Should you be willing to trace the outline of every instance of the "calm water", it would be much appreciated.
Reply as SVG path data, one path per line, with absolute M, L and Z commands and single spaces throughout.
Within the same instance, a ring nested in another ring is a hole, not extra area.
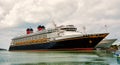
M 60 51 L 61 52 L 56 51 L 52 52 L 54 51 L 49 52 L 51 51 L 47 52 L 14 52 L 4 51 L 0 51 L 0 65 L 120 65 L 120 58 L 113 57 L 113 56 L 102 53 L 100 56 L 100 53 L 94 53 L 96 52 L 90 53 L 83 53 L 76 51 L 76 52 Z

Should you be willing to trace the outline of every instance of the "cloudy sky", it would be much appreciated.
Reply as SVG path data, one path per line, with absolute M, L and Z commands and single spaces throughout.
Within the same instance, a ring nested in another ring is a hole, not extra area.
M 78 31 L 83 32 L 83 27 L 86 27 L 86 33 L 95 33 L 108 32 L 110 33 L 107 38 L 118 38 L 117 42 L 120 42 L 120 21 L 120 0 L 0 0 L 0 48 L 4 48 L 8 49 L 12 38 L 17 36 L 24 35 L 25 33 L 26 28 L 30 27 L 34 28 L 34 31 L 36 31 L 36 28 L 39 24 L 44 25 L 48 28 L 54 27 L 53 26 L 51 20 L 52 19 L 54 19 L 55 23 L 59 26 L 60 25 L 71 24 L 75 25 L 78 29 Z

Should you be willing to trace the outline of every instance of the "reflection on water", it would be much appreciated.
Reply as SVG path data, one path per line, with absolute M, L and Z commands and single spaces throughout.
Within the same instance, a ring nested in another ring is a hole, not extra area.
M 56 51 L 55 52 L 51 51 L 52 52 L 48 51 L 50 52 L 14 52 L 4 51 L 0 51 L 0 65 L 119 65 L 120 63 L 120 58 L 111 57 L 107 56 L 103 56 L 103 57 L 98 55 L 97 53 L 83 53 L 76 51 L 78 52 L 73 51 L 75 52 L 65 52 L 67 51 L 63 52 L 64 51 L 60 52 Z
M 120 57 L 117 57 L 117 63 L 120 64 Z
M 108 65 L 110 64 L 96 62 L 92 63 L 94 62 L 60 62 L 56 63 L 43 63 L 31 64 L 18 64 L 21 65 Z

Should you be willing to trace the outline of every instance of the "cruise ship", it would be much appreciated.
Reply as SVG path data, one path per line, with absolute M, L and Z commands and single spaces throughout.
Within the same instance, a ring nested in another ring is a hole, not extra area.
M 82 50 L 92 50 L 96 48 L 94 47 L 110 33 L 104 33 L 88 34 L 83 34 L 77 31 L 77 28 L 73 25 L 63 25 L 56 27 L 53 29 L 46 29 L 46 27 L 41 25 L 40 24 L 37 28 L 38 31 L 37 32 L 33 32 L 33 29 L 31 28 L 27 28 L 26 31 L 26 35 L 20 36 L 13 38 L 9 49 L 10 51 L 21 50 L 64 50 L 68 49 L 77 50 L 75 49 L 79 50 L 77 49 Z

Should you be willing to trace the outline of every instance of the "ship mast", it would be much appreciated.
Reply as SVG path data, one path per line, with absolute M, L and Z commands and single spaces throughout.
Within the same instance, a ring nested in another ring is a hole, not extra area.
M 55 23 L 53 19 L 52 18 L 52 22 L 55 29 L 57 29 L 57 25 Z
M 53 23 L 54 28 L 56 31 L 58 36 L 60 36 L 59 33 L 60 31 L 57 26 L 53 19 L 51 19 L 52 25 Z

